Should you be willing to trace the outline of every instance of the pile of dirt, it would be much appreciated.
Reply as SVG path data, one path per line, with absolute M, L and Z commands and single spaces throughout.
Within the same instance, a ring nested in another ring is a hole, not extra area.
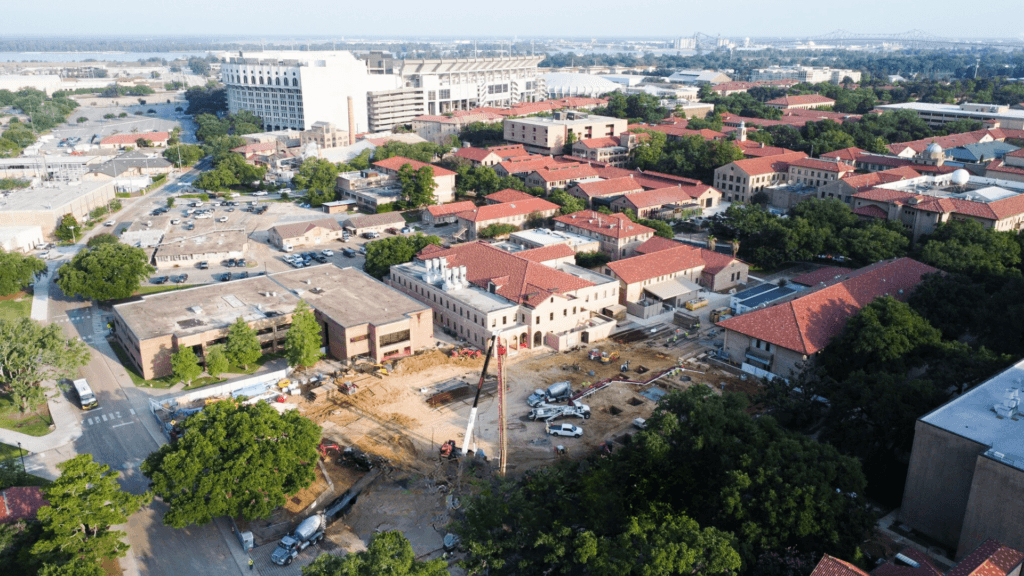
M 468 369 L 472 368 L 481 369 L 483 364 L 483 356 L 473 359 L 462 356 L 456 358 L 452 358 L 449 351 L 434 349 L 429 351 L 399 360 L 395 368 L 396 373 L 406 375 L 441 366 L 455 365 Z

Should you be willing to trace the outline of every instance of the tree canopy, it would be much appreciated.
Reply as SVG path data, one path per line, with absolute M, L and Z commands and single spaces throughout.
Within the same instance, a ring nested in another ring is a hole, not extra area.
M 126 536 L 125 532 L 111 530 L 112 526 L 126 524 L 129 517 L 149 502 L 153 496 L 149 493 L 135 495 L 122 491 L 117 481 L 117 472 L 111 472 L 109 466 L 93 462 L 91 454 L 82 454 L 60 464 L 61 476 L 42 490 L 49 504 L 39 509 L 37 516 L 42 528 L 40 536 L 30 553 L 45 564 L 60 565 L 77 562 L 98 567 L 100 560 L 124 557 L 129 547 L 121 540 Z
M 291 325 L 285 339 L 284 350 L 290 365 L 297 367 L 301 366 L 312 367 L 323 355 L 321 349 L 323 345 L 322 328 L 316 319 L 313 312 L 305 301 L 300 300 L 293 313 Z
M 127 298 L 138 290 L 142 281 L 156 270 L 148 262 L 148 254 L 141 248 L 118 244 L 107 244 L 81 251 L 68 263 L 59 268 L 58 286 L 68 295 L 79 295 L 98 301 L 114 299 Z
M 27 288 L 34 283 L 36 278 L 47 269 L 46 263 L 41 259 L 33 256 L 12 252 L 6 252 L 0 248 L 0 296 L 9 296 Z
M 399 177 L 402 187 L 403 204 L 408 208 L 415 208 L 436 204 L 434 193 L 438 185 L 435 180 L 433 166 L 424 166 L 416 170 L 409 164 L 404 164 L 399 171 Z
M 339 172 L 338 166 L 330 161 L 312 158 L 304 160 L 297 174 L 293 177 L 293 181 L 298 188 L 307 190 L 310 205 L 315 207 L 334 200 L 336 196 L 337 177 Z
M 703 574 L 756 573 L 755 561 L 764 551 L 794 550 L 853 557 L 873 521 L 861 497 L 866 483 L 857 461 L 802 435 L 783 430 L 771 417 L 751 418 L 741 394 L 716 395 L 703 386 L 666 395 L 648 422 L 648 429 L 633 436 L 629 449 L 534 472 L 518 480 L 498 480 L 467 505 L 465 518 L 456 528 L 469 552 L 468 566 L 471 571 L 485 566 L 495 575 L 531 573 L 660 574 L 697 573 Z
M 198 162 L 204 155 L 202 147 L 197 145 L 183 144 L 179 144 L 171 146 L 164 150 L 162 154 L 165 159 L 177 167 L 187 166 L 191 166 Z
M 1001 274 L 1021 265 L 1021 248 L 1014 233 L 1008 232 L 998 232 L 975 221 L 968 220 L 952 220 L 939 226 L 934 233 L 920 239 L 918 255 L 921 261 L 949 272 L 966 274 L 976 276 L 982 274 Z
M 181 423 L 183 434 L 150 455 L 141 465 L 142 472 L 153 481 L 153 491 L 171 506 L 164 518 L 164 524 L 177 528 L 208 523 L 216 516 L 229 515 L 250 520 L 267 517 L 291 495 L 312 484 L 321 430 L 316 424 L 292 410 L 281 414 L 264 402 L 245 405 L 235 400 L 224 400 L 207 406 Z
M 90 360 L 89 348 L 81 340 L 67 338 L 58 324 L 42 325 L 28 318 L 16 319 L 0 319 L 0 390 L 13 395 L 19 402 L 23 411 L 29 409 L 31 405 L 43 401 L 44 392 L 38 383 L 48 379 L 70 378 Z
M 225 354 L 229 361 L 244 368 L 258 360 L 263 354 L 255 330 L 248 325 L 240 315 L 229 329 L 225 346 Z
M 418 252 L 430 244 L 441 245 L 441 239 L 437 236 L 418 233 L 410 236 L 394 236 L 373 241 L 366 244 L 366 257 L 364 269 L 367 273 L 376 278 L 381 279 L 388 274 L 391 266 L 411 261 Z
M 185 383 L 186 387 L 203 372 L 203 368 L 199 365 L 197 356 L 190 346 L 184 346 L 172 354 L 171 359 L 172 370 L 175 378 L 179 381 Z

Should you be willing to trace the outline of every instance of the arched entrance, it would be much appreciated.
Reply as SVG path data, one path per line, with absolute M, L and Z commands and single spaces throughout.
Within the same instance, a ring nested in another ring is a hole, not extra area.
M 520 335 L 519 342 L 520 347 L 527 347 L 529 342 L 528 341 L 528 336 L 525 332 Z
M 533 347 L 540 347 L 542 344 L 542 336 L 541 332 L 538 331 L 534 333 L 534 339 L 533 337 L 534 342 Z

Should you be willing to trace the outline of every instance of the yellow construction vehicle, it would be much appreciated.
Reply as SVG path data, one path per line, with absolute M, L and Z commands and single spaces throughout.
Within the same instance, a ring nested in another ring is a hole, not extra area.
M 382 364 L 374 364 L 371 368 L 371 374 L 379 378 L 390 375 L 388 369 Z

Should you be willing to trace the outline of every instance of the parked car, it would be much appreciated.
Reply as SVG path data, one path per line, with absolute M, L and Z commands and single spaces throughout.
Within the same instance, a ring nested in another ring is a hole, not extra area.
M 175 283 L 181 284 L 187 281 L 188 279 L 188 274 L 186 273 L 182 274 L 175 279 Z
M 583 431 L 580 427 L 570 424 L 563 423 L 563 424 L 552 425 L 548 424 L 545 429 L 549 435 L 563 436 L 567 436 L 579 438 L 583 435 Z
M 252 193 L 252 196 L 264 196 L 268 195 L 268 192 L 264 191 L 260 191 Z
M 334 252 L 329 249 L 325 249 L 321 251 L 321 254 L 325 256 L 330 257 L 334 256 Z
M 224 264 L 227 267 L 235 267 L 236 265 L 236 260 L 235 258 L 231 258 L 227 260 L 226 260 Z
M 208 269 L 210 264 L 206 261 L 202 261 L 198 263 L 198 268 L 204 270 Z
M 177 225 L 181 223 L 181 220 L 179 219 L 173 219 L 169 222 L 173 225 Z
M 250 277 L 248 271 L 243 271 L 237 276 L 242 279 Z
M 230 281 L 232 278 L 232 273 L 230 272 L 225 272 L 221 278 L 221 281 Z
M 243 268 L 247 266 L 247 261 L 243 258 L 241 258 L 236 261 L 236 267 L 241 267 Z
M 151 283 L 153 284 L 157 284 L 157 285 L 165 283 L 169 280 L 169 276 L 158 276 L 160 277 L 155 277 L 151 279 Z
M 403 227 L 400 232 L 403 234 L 410 234 L 414 232 L 414 230 L 410 227 Z
M 221 222 L 221 223 L 229 221 L 227 216 L 223 216 L 221 217 L 216 219 L 217 222 Z
M 378 232 L 374 232 L 370 231 L 372 232 L 366 232 L 362 234 L 363 237 L 367 239 L 372 239 L 379 238 L 380 234 Z
M 197 219 L 209 219 L 213 217 L 209 214 L 207 213 L 204 213 L 200 214 L 196 214 L 195 217 Z
M 108 227 L 112 227 L 116 224 L 116 220 L 109 220 L 105 222 L 104 221 L 104 226 Z
M 356 251 L 350 248 L 345 248 L 342 252 L 343 255 L 349 258 L 352 258 L 356 256 Z

